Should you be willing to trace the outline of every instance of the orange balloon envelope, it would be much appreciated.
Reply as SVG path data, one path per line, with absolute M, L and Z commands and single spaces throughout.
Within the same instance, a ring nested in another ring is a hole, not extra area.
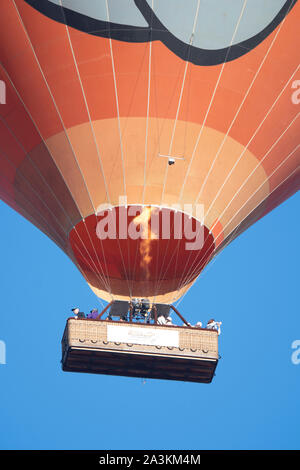
M 1 3 L 0 28 L 1 65 L 0 70 L 0 198 L 48 235 L 76 264 L 95 293 L 106 300 L 145 297 L 169 304 L 185 293 L 213 257 L 243 231 L 297 191 L 300 186 L 299 155 L 299 112 L 300 94 L 299 41 L 300 3 L 293 0 L 192 0 L 185 2 L 178 0 L 8 0 Z

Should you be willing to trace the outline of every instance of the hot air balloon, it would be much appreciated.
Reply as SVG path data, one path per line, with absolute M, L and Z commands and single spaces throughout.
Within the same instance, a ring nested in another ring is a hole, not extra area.
M 299 55 L 297 46 L 300 5 L 296 0 L 191 0 L 187 3 L 177 0 L 7 0 L 1 7 L 0 47 L 1 51 L 0 81 L 5 85 L 5 104 L 0 104 L 0 198 L 48 235 L 73 261 L 97 296 L 109 302 L 124 302 L 145 298 L 152 304 L 169 305 L 186 293 L 209 262 L 237 236 L 297 191 L 300 186 L 299 157 L 299 113 L 300 91 Z

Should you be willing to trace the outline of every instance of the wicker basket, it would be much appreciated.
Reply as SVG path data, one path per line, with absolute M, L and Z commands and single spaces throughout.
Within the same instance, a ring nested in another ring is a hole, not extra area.
M 210 383 L 212 379 L 218 360 L 218 335 L 216 331 L 190 327 L 167 326 L 124 322 L 78 319 L 70 318 L 67 322 L 62 341 L 62 358 L 63 370 L 72 371 L 143 377 L 160 378 Z

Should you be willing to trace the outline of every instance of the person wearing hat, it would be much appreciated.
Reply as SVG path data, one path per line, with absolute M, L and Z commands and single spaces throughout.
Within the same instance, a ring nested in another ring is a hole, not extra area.
M 85 316 L 84 312 L 80 312 L 80 309 L 77 307 L 71 309 L 76 319 L 80 319 L 85 318 Z

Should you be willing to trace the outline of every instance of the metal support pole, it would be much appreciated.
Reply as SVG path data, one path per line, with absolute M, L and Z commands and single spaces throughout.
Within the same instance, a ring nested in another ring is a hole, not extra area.
M 157 324 L 157 309 L 155 304 L 153 305 L 154 315 L 154 323 Z
M 111 301 L 100 313 L 96 318 L 96 320 L 100 320 L 101 318 L 104 314 L 110 307 L 114 302 L 115 301 Z
M 178 316 L 187 326 L 191 326 L 183 317 L 176 308 L 172 305 L 170 305 L 170 306 Z

